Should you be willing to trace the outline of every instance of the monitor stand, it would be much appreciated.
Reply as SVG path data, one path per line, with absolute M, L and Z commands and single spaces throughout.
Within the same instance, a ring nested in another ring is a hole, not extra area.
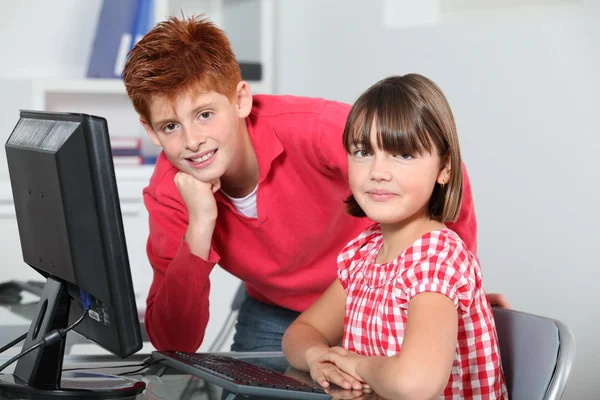
M 0 398 L 52 399 L 57 398 L 100 399 L 131 398 L 142 392 L 145 388 L 145 382 L 125 377 L 75 371 L 63 374 L 62 370 L 65 345 L 65 338 L 50 346 L 36 349 L 18 360 L 13 375 L 0 374 Z M 32 322 L 23 349 L 25 349 L 39 341 L 45 334 L 55 329 L 68 327 L 69 311 L 71 300 L 65 283 L 51 277 L 47 281 L 37 308 L 37 317 Z

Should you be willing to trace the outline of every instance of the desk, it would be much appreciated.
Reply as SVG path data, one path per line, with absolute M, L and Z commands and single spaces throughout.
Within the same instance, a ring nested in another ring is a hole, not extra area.
M 220 387 L 206 383 L 200 379 L 190 375 L 181 373 L 171 368 L 167 368 L 159 364 L 155 364 L 140 372 L 129 375 L 133 378 L 146 382 L 146 391 L 131 400 L 224 400 L 234 398 L 226 395 Z M 90 371 L 109 374 L 118 374 L 138 370 L 138 366 L 147 355 L 137 354 L 126 360 L 122 360 L 107 356 L 65 356 L 65 362 L 64 369 L 79 368 L 83 370 L 91 368 L 96 368 Z M 221 354 L 243 359 L 248 362 L 261 365 L 265 362 L 274 361 L 282 362 L 283 354 L 278 352 L 252 353 L 239 353 L 229 352 Z M 306 373 L 289 368 L 284 373 L 302 381 L 310 381 L 310 376 Z M 356 397 L 348 396 L 348 393 L 339 393 L 340 398 L 353 398 L 359 400 L 377 400 L 381 398 L 374 394 L 366 394 Z M 238 396 L 239 399 L 255 400 L 260 398 Z M 0 355 L 0 364 L 9 358 Z M 12 366 L 4 372 L 11 373 Z
M 178 400 L 231 400 L 221 388 L 212 384 L 208 384 L 198 378 L 161 365 L 155 364 L 144 370 L 128 376 L 146 382 L 146 391 L 134 398 L 138 400 L 142 399 L 157 400 L 161 399 Z M 77 368 L 83 371 L 95 372 L 115 375 L 139 370 L 141 362 L 150 355 L 139 352 L 126 360 L 122 360 L 111 355 L 76 355 L 67 353 L 64 358 L 63 369 Z M 26 317 L 27 304 L 9 306 L 0 304 L 0 347 L 29 329 L 29 321 Z M 277 370 L 304 382 L 312 382 L 308 374 L 288 367 L 282 352 L 243 353 L 226 352 L 221 354 L 243 359 L 248 362 Z M 67 338 L 67 347 L 73 344 L 90 343 L 75 332 L 70 332 Z M 19 352 L 20 344 L 0 356 L 0 365 Z M 358 399 L 379 399 L 376 395 L 347 396 Z M 12 373 L 16 362 L 6 369 L 3 373 Z M 343 393 L 345 398 L 349 393 Z M 255 397 L 246 399 L 258 399 Z M 273 368 L 274 364 L 279 367 Z

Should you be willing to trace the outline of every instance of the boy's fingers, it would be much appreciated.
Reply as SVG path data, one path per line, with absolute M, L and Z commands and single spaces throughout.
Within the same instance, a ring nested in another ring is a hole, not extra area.
M 212 192 L 214 193 L 219 190 L 221 185 L 220 183 L 220 179 L 216 179 L 216 180 L 211 182 L 212 188 Z

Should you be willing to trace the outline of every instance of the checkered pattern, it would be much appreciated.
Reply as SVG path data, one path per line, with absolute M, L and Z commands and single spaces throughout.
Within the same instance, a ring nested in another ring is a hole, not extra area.
M 409 300 L 417 294 L 425 292 L 435 292 L 450 297 L 459 311 L 459 325 L 456 355 L 450 378 L 441 398 L 446 399 L 508 399 L 507 390 L 501 367 L 497 335 L 490 305 L 483 289 L 480 267 L 476 258 L 467 249 L 456 233 L 448 229 L 438 230 L 425 234 L 395 260 L 385 264 L 376 264 L 375 259 L 383 243 L 379 224 L 370 227 L 345 247 L 338 257 L 338 275 L 347 295 L 343 346 L 349 350 L 372 356 L 391 356 L 400 352 L 406 326 Z

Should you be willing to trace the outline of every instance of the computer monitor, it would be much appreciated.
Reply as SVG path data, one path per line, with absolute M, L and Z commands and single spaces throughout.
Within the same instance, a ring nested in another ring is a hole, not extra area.
M 32 321 L 23 349 L 35 344 L 49 331 L 59 328 L 65 328 L 87 313 L 83 321 L 73 329 L 105 349 L 124 359 L 142 348 L 140 328 L 130 270 L 106 119 L 85 114 L 21 111 L 19 120 L 5 146 L 18 227 L 24 262 L 48 279 L 38 306 L 37 318 Z M 127 397 L 142 392 L 146 384 L 136 380 L 105 377 L 87 380 L 62 374 L 64 339 L 55 344 L 40 348 L 19 359 L 12 375 L 0 375 L 0 396 L 18 393 L 40 393 L 45 396 L 94 397 Z

